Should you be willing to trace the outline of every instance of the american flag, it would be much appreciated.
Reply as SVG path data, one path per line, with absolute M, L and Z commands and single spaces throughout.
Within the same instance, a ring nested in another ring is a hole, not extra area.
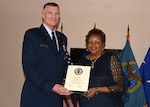
M 63 107 L 79 107 L 78 103 L 73 103 L 73 102 L 70 96 L 64 96 L 63 105 Z
M 63 101 L 63 107 L 78 107 L 80 106 L 76 103 L 74 103 L 70 96 L 64 96 Z M 71 65 L 72 63 L 71 58 L 65 46 L 66 45 L 63 46 L 65 53 L 65 57 L 66 55 L 68 65 Z M 63 22 L 61 25 L 61 31 L 63 34 Z

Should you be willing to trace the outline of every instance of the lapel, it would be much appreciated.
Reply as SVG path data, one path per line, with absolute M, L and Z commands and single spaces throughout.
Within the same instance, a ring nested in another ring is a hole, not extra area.
M 58 51 L 54 48 L 53 44 L 54 45 L 50 37 L 50 36 L 43 25 L 43 23 L 40 27 L 41 30 L 39 31 L 43 31 L 40 33 L 42 33 L 44 42 L 46 42 L 47 45 L 48 43 L 49 48 L 53 50 L 54 52 L 58 53 Z

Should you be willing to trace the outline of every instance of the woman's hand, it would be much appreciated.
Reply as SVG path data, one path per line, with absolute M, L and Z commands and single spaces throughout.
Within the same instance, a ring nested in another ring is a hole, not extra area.
M 86 94 L 86 97 L 90 99 L 90 98 L 94 97 L 97 91 L 98 90 L 94 87 L 95 88 L 90 88 Z

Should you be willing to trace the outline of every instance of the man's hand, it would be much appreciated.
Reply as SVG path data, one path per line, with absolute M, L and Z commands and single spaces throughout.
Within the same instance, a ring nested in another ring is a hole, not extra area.
M 53 91 L 58 94 L 61 95 L 70 95 L 74 92 L 69 91 L 68 89 L 64 88 L 64 86 L 59 84 L 55 84 L 53 88 L 52 87 L 52 91 Z

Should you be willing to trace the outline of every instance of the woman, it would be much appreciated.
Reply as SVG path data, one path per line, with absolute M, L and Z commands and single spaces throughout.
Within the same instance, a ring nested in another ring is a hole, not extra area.
M 124 90 L 124 86 L 123 73 L 121 65 L 118 58 L 114 53 L 110 52 L 106 52 L 104 51 L 105 43 L 105 35 L 101 30 L 97 29 L 93 29 L 87 34 L 86 39 L 86 46 L 88 50 L 89 54 L 86 56 L 81 58 L 78 62 L 79 65 L 90 65 L 91 67 L 91 71 L 89 83 L 89 88 L 87 93 L 85 95 L 87 96 L 78 95 L 78 98 L 80 107 L 124 107 L 124 103 L 122 99 L 123 94 Z

